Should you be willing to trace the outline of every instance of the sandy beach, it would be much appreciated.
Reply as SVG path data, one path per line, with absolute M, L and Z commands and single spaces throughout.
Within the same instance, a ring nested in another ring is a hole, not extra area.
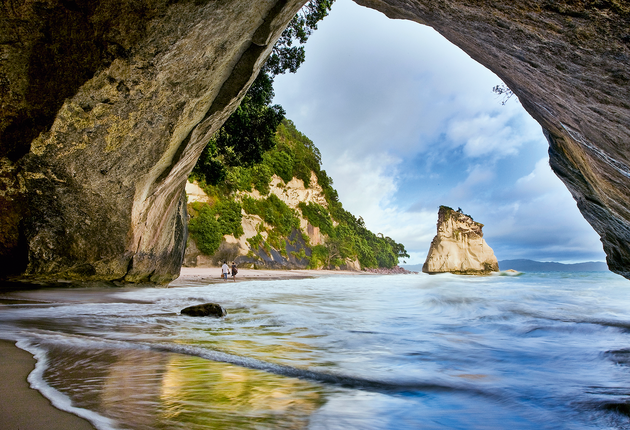
M 16 347 L 13 341 L 0 340 L 0 398 L 0 428 L 4 430 L 65 430 L 69 429 L 78 430 L 95 428 L 87 421 L 73 414 L 57 409 L 42 395 L 36 390 L 30 388 L 27 378 L 35 366 L 35 360 L 31 354 Z M 267 270 L 239 269 L 236 278 L 236 282 L 257 280 L 266 281 L 285 279 L 302 279 L 326 276 L 370 276 L 374 274 L 365 272 L 326 270 Z M 169 288 L 193 284 L 205 285 L 209 283 L 234 282 L 231 275 L 228 281 L 221 280 L 221 267 L 199 268 L 189 268 L 183 267 L 179 278 L 168 285 Z M 18 299 L 23 295 L 28 296 L 28 300 L 38 299 L 46 301 L 54 300 L 54 290 L 30 290 L 26 293 L 14 292 L 8 294 Z M 81 291 L 76 291 L 75 301 L 98 302 L 110 301 L 101 293 L 96 295 Z
M 74 430 L 95 429 L 89 422 L 73 414 L 62 411 L 53 407 L 51 403 L 37 391 L 29 387 L 27 376 L 35 368 L 35 359 L 27 352 L 16 347 L 13 342 L 0 340 L 0 369 L 2 376 L 0 380 L 0 395 L 2 399 L 0 403 L 0 427 L 4 430 L 37 430 L 41 429 L 58 430 Z
M 236 277 L 236 282 L 258 280 L 303 279 L 316 277 L 329 276 L 370 276 L 374 273 L 353 271 L 335 270 L 303 270 L 299 269 L 293 270 L 271 270 L 243 269 L 239 268 Z M 175 287 L 191 283 L 208 283 L 225 282 L 221 277 L 221 267 L 182 267 L 180 277 L 169 284 L 169 287 Z M 229 276 L 228 281 L 234 283 L 233 278 Z

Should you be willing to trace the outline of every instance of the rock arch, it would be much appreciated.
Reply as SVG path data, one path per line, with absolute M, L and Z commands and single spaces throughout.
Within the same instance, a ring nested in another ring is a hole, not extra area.
M 477 61 L 498 75 L 517 95 L 525 108 L 541 125 L 549 143 L 550 165 L 573 195 L 582 214 L 601 237 L 609 269 L 630 279 L 630 166 L 629 162 L 630 148 L 630 3 L 601 1 L 591 2 L 575 2 L 550 0 L 513 2 L 444 0 L 438 1 L 354 0 L 359 4 L 379 10 L 392 18 L 408 19 L 431 26 Z
M 165 283 L 178 275 L 186 235 L 183 184 L 206 140 L 232 112 L 257 73 L 278 36 L 305 0 L 179 0 L 82 0 L 6 1 L 0 7 L 0 231 L 2 274 Z M 407 19 L 429 25 L 503 79 L 519 97 L 524 107 L 541 125 L 549 141 L 551 166 L 573 194 L 583 215 L 601 236 L 610 269 L 630 279 L 630 167 L 629 163 L 630 3 L 620 0 L 585 2 L 545 0 L 517 0 L 510 2 L 487 0 L 354 0 L 394 18 Z

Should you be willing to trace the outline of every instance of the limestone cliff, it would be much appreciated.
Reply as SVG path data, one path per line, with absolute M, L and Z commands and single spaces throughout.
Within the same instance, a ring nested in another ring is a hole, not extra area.
M 290 268 L 333 269 L 390 268 L 397 265 L 400 257 L 408 257 L 403 245 L 384 235 L 377 235 L 366 228 L 363 221 L 344 209 L 333 186 L 333 182 L 321 165 L 321 154 L 312 141 L 298 130 L 293 122 L 285 118 L 277 127 L 275 135 L 275 147 L 265 152 L 260 162 L 249 165 L 222 165 L 223 174 L 217 175 L 214 165 L 204 158 L 195 167 L 190 177 L 193 182 L 187 185 L 188 190 L 191 240 L 186 250 L 185 265 L 214 265 L 223 260 L 236 261 L 239 265 L 272 268 Z M 212 160 L 220 159 L 221 155 L 215 155 Z
M 483 239 L 482 224 L 476 222 L 469 216 L 445 206 L 441 206 L 438 213 L 437 234 L 432 242 L 425 262 L 422 269 L 423 272 L 432 274 L 439 273 L 448 273 L 472 275 L 486 274 L 499 271 L 498 262 L 492 250 Z
M 263 244 L 267 241 L 272 228 L 259 216 L 242 211 L 242 222 L 243 234 L 236 238 L 234 234 L 224 235 L 222 244 L 213 255 L 206 255 L 200 251 L 193 237 L 189 239 L 185 257 L 184 265 L 191 267 L 216 266 L 222 261 L 235 261 L 239 267 L 273 268 L 308 268 L 312 254 L 311 247 L 324 244 L 329 238 L 306 219 L 299 209 L 300 204 L 314 203 L 326 208 L 327 204 L 323 191 L 314 172 L 312 172 L 308 188 L 301 179 L 295 178 L 286 183 L 276 175 L 272 176 L 269 190 L 298 215 L 300 228 L 293 231 L 288 241 L 284 241 L 282 247 L 268 245 L 263 246 L 253 239 L 260 234 Z M 198 202 L 211 203 L 212 199 L 199 186 L 196 182 L 187 182 L 186 189 L 189 203 Z M 249 192 L 240 191 L 234 196 L 239 202 L 248 197 L 258 200 L 267 198 L 256 190 Z M 357 258 L 346 258 L 340 268 L 346 270 L 361 270 L 361 266 Z
M 165 282 L 177 276 L 186 238 L 184 183 L 204 144 L 236 107 L 282 31 L 305 0 L 223 0 L 219 1 L 115 0 L 10 0 L 0 3 L 0 245 L 1 274 Z M 501 0 L 354 0 L 391 16 L 430 25 L 476 60 L 497 74 L 518 96 L 524 107 L 541 125 L 550 144 L 550 165 L 570 190 L 585 218 L 601 236 L 610 269 L 630 278 L 630 51 L 630 7 L 627 1 Z

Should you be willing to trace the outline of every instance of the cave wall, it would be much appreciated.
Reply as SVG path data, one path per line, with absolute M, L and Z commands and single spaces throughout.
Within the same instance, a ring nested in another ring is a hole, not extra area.
M 183 185 L 206 141 L 237 106 L 280 33 L 305 0 L 101 0 L 5 0 L 0 6 L 0 260 L 0 275 L 159 282 L 167 282 L 178 275 L 186 236 Z M 628 164 L 630 3 L 619 0 L 584 1 L 524 0 L 505 2 L 486 0 L 354 0 L 359 4 L 379 10 L 392 18 L 407 19 L 431 26 L 505 81 L 531 115 L 541 124 L 550 144 L 550 164 L 574 196 L 584 216 L 601 236 L 610 269 L 630 278 L 630 168 Z
M 178 276 L 186 242 L 186 221 L 184 183 L 208 139 L 234 110 L 285 27 L 302 5 L 303 0 L 265 1 L 74 0 L 3 1 L 0 11 L 0 93 L 2 109 L 0 117 L 0 256 L 3 275 L 18 274 L 41 278 L 99 279 L 165 283 Z

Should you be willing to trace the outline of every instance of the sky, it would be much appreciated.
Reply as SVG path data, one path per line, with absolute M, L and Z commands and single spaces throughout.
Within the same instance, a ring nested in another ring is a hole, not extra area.
M 539 125 L 527 113 L 515 97 L 502 104 L 503 99 L 491 91 L 501 80 L 430 28 L 410 21 L 391 20 L 379 12 L 359 6 L 350 0 L 336 0 L 329 16 L 321 22 L 306 44 L 306 61 L 296 73 L 276 76 L 274 102 L 282 105 L 298 129 L 312 140 L 322 153 L 322 166 L 333 180 L 343 206 L 356 216 L 363 217 L 368 228 L 404 244 L 409 254 L 406 264 L 423 264 L 436 230 L 437 214 L 440 204 L 461 209 L 483 225 L 484 238 L 499 260 L 526 258 L 540 261 L 577 262 L 606 260 L 599 237 L 581 215 L 570 193 L 549 167 L 546 140 Z

